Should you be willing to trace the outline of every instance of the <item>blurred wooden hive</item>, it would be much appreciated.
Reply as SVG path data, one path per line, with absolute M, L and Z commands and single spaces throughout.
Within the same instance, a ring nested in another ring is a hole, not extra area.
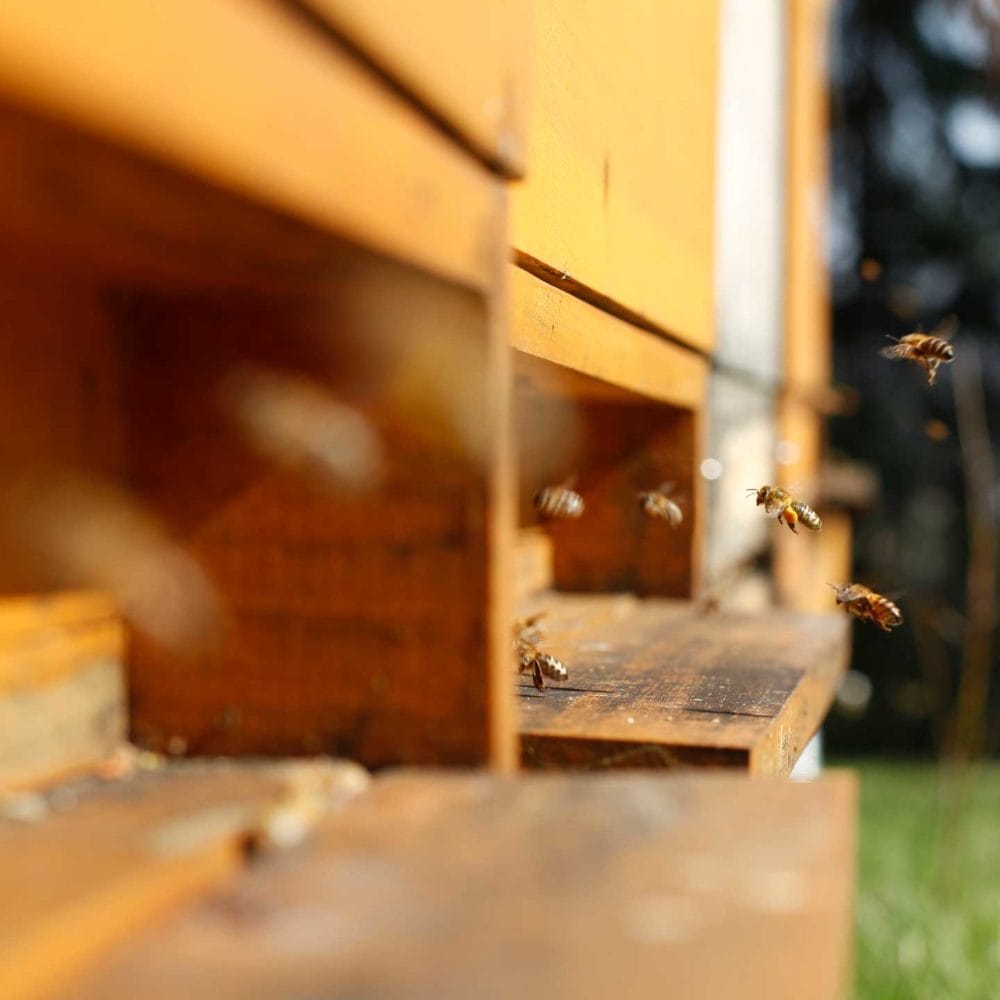
M 156 6 L 104 0 L 89 7 L 13 0 L 0 10 L 1 299 L 9 333 L 0 345 L 0 462 L 9 473 L 1 497 L 0 718 L 31 712 L 38 724 L 0 731 L 4 784 L 16 788 L 98 767 L 126 733 L 135 746 L 176 755 L 334 754 L 374 767 L 402 764 L 585 767 L 711 764 L 749 773 L 786 774 L 825 714 L 846 656 L 846 623 L 815 612 L 825 579 L 846 575 L 847 518 L 834 512 L 820 538 L 780 539 L 774 556 L 781 611 L 737 606 L 753 560 L 771 544 L 756 511 L 727 506 L 749 477 L 774 477 L 776 444 L 795 444 L 793 475 L 810 491 L 819 468 L 822 422 L 808 391 L 829 378 L 820 242 L 810 208 L 823 182 L 822 3 L 775 0 L 754 22 L 745 3 L 634 2 L 627 18 L 604 3 L 435 2 L 433 14 L 394 0 L 183 0 Z M 512 670 L 509 629 L 519 608 L 549 612 L 549 639 L 570 666 L 571 681 L 540 704 Z M 727 94 L 764 66 L 774 84 L 755 98 L 778 128 L 751 196 L 718 168 L 751 142 L 753 115 L 727 115 Z M 741 248 L 774 267 L 756 278 L 774 307 L 753 330 L 752 358 L 773 357 L 770 368 L 747 367 L 738 347 L 752 323 L 719 265 Z M 336 412 L 369 436 L 348 441 L 383 477 L 360 492 L 349 468 L 333 468 L 307 424 Z M 583 520 L 539 524 L 531 495 L 573 474 L 588 506 Z M 686 515 L 677 529 L 643 516 L 635 494 L 669 481 Z M 769 236 L 748 247 L 749 202 L 771 204 Z M 264 432 L 231 393 L 247 385 L 272 416 Z M 184 615 L 198 617 L 202 577 L 212 626 L 191 639 Z M 726 451 L 722 481 L 703 480 L 699 464 L 739 440 Z M 746 24 L 788 44 L 758 47 Z

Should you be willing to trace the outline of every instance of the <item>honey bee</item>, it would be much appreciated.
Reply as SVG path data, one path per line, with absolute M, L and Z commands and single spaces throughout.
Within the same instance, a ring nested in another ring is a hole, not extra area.
M 890 359 L 903 359 L 917 361 L 927 373 L 929 385 L 934 385 L 939 366 L 943 363 L 950 363 L 954 358 L 954 348 L 948 341 L 957 328 L 957 322 L 953 316 L 943 321 L 931 334 L 926 334 L 919 329 L 898 339 L 890 336 L 889 339 L 896 341 L 892 346 L 884 348 L 880 351 L 881 356 Z
M 863 584 L 855 583 L 840 585 L 830 583 L 836 594 L 836 603 L 844 606 L 851 615 L 863 621 L 871 621 L 886 632 L 902 624 L 903 618 L 899 608 L 889 599 L 873 591 Z
M 514 651 L 518 661 L 519 673 L 531 672 L 534 685 L 541 693 L 546 689 L 545 678 L 558 682 L 562 682 L 568 679 L 568 672 L 564 664 L 553 655 L 539 651 L 538 644 L 544 639 L 544 626 L 539 624 L 539 619 L 544 617 L 545 611 L 529 617 L 516 620 L 514 624 Z
M 796 524 L 800 522 L 813 531 L 821 530 L 822 522 L 818 514 L 807 504 L 793 498 L 789 491 L 777 486 L 765 485 L 759 488 L 748 488 L 747 495 L 755 495 L 757 507 L 763 505 L 766 513 L 787 524 L 793 533 L 797 533 Z
M 683 521 L 683 512 L 679 505 L 666 494 L 671 484 L 663 483 L 654 491 L 639 491 L 638 496 L 640 507 L 647 515 L 664 520 L 672 527 L 678 527 Z
M 580 494 L 571 489 L 567 483 L 559 486 L 542 488 L 533 498 L 533 503 L 536 509 L 544 518 L 578 519 L 584 513 L 584 502 Z
M 540 692 L 545 690 L 545 677 L 558 682 L 562 682 L 568 680 L 568 672 L 563 663 L 551 654 L 537 651 L 523 653 L 519 659 L 519 674 L 531 670 L 534 685 Z

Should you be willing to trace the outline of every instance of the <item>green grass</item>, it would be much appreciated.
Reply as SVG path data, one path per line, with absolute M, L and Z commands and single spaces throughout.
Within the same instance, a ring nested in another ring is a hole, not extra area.
M 989 1000 L 1000 995 L 1000 766 L 989 765 L 971 770 L 963 781 L 930 765 L 872 763 L 861 765 L 861 825 L 859 890 L 857 908 L 857 1000 Z

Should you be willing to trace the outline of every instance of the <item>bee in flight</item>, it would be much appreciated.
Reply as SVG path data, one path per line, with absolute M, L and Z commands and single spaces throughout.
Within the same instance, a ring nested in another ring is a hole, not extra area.
M 791 531 L 797 534 L 796 524 L 800 522 L 813 531 L 821 530 L 822 522 L 818 514 L 804 502 L 794 499 L 789 491 L 777 486 L 765 485 L 759 488 L 748 488 L 747 494 L 755 496 L 757 506 L 764 506 L 765 513 L 787 524 Z
M 546 689 L 545 678 L 558 682 L 562 682 L 568 680 L 568 672 L 563 663 L 554 656 L 540 651 L 537 647 L 544 637 L 544 626 L 538 623 L 546 612 L 542 612 L 529 617 L 516 620 L 514 624 L 514 651 L 518 661 L 519 675 L 530 671 L 535 688 L 542 693 Z
M 545 487 L 534 496 L 533 503 L 536 509 L 544 518 L 577 519 L 584 513 L 584 501 L 580 494 L 570 488 L 570 481 L 559 486 Z
M 842 604 L 851 615 L 863 621 L 871 621 L 886 632 L 902 624 L 903 618 L 899 608 L 889 599 L 873 591 L 863 584 L 853 583 L 839 585 L 830 583 L 836 594 L 836 601 L 838 605 Z
M 683 521 L 683 512 L 680 506 L 666 494 L 672 484 L 663 483 L 654 491 L 639 491 L 638 496 L 639 504 L 644 513 L 652 517 L 664 520 L 672 527 L 678 527 Z
M 890 359 L 903 359 L 917 361 L 927 373 L 929 385 L 934 385 L 939 367 L 942 363 L 950 363 L 954 358 L 954 348 L 948 341 L 958 327 L 955 317 L 949 317 L 929 334 L 924 333 L 919 329 L 898 339 L 890 337 L 896 343 L 879 351 L 881 356 Z

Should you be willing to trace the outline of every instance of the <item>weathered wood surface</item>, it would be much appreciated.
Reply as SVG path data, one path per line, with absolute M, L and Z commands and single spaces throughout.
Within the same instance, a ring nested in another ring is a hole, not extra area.
M 787 612 L 746 615 L 704 613 L 696 604 L 618 597 L 576 597 L 541 594 L 522 605 L 522 613 L 547 612 L 545 648 L 564 661 L 570 679 L 539 694 L 528 679 L 518 679 L 523 763 L 531 767 L 606 767 L 712 765 L 735 767 L 759 774 L 787 774 L 826 713 L 849 654 L 847 621 L 840 615 L 799 615 Z
M 710 348 L 714 334 L 713 260 L 717 70 L 719 23 L 717 0 L 689 3 L 633 0 L 626 13 L 601 1 L 549 0 L 533 5 L 532 94 L 528 117 L 529 172 L 513 193 L 511 241 L 529 267 L 583 297 L 593 292 L 700 348 Z
M 248 840 L 306 827 L 315 815 L 365 786 L 366 778 L 356 765 L 321 764 L 221 764 L 175 765 L 117 781 L 64 785 L 34 804 L 41 813 L 32 818 L 16 800 L 0 801 L 0 926 L 0 996 L 25 1000 L 46 996 L 72 982 L 74 976 L 114 943 L 129 937 L 148 922 L 233 875 L 243 864 Z
M 105 594 L 83 592 L 0 598 L 0 788 L 25 786 L 93 768 L 112 754 L 125 736 L 124 630 L 115 605 Z
M 129 0 L 104 0 L 88 5 L 86 18 L 72 0 L 38 4 L 33 0 L 7 0 L 0 9 L 0 98 L 106 138 L 236 193 L 377 250 L 387 252 L 468 285 L 485 288 L 495 276 L 492 240 L 497 237 L 501 184 L 345 52 L 281 4 L 227 0 L 176 0 L 166 5 L 137 4 Z
M 300 851 L 265 860 L 238 883 L 129 943 L 65 995 L 77 1000 L 133 998 L 204 1000 L 284 1000 L 289 997 L 495 998 L 607 997 L 769 1000 L 834 1000 L 847 992 L 853 888 L 854 786 L 848 775 L 836 774 L 810 784 L 754 782 L 727 775 L 532 776 L 510 781 L 481 775 L 410 775 L 388 776 L 340 815 L 325 822 Z
M 636 396 L 697 410 L 704 405 L 708 366 L 704 358 L 655 334 L 632 325 L 550 285 L 520 268 L 513 267 L 511 278 L 511 344 L 517 351 L 593 378 Z
M 292 6 L 312 12 L 414 100 L 434 120 L 488 164 L 510 176 L 521 176 L 525 166 L 524 120 L 529 87 L 527 68 L 530 8 L 526 0 L 481 0 L 473 4 L 460 0 L 436 0 L 429 4 L 414 4 L 405 0 L 380 0 L 376 3 L 357 3 L 350 0 L 287 0 Z

